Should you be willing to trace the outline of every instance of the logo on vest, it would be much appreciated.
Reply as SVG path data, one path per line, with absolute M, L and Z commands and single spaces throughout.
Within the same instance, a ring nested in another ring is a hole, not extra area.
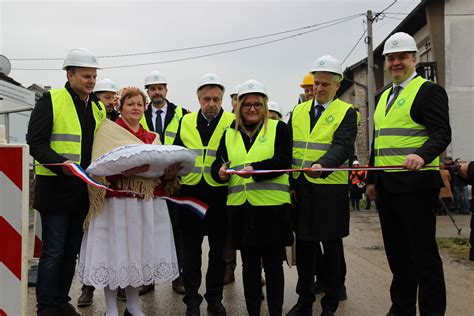
M 330 114 L 325 120 L 326 123 L 328 124 L 332 123 L 335 119 L 334 115 L 332 114 Z
M 405 99 L 403 98 L 397 101 L 397 105 L 398 107 L 402 107 L 405 103 Z
M 263 143 L 267 141 L 267 139 L 263 136 L 262 136 L 258 138 L 258 141 L 261 143 Z

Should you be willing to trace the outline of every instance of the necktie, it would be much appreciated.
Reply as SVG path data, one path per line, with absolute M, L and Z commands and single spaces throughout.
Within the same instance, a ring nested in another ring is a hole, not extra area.
M 401 86 L 395 86 L 392 92 L 392 97 L 386 107 L 386 114 L 388 113 L 391 107 L 397 98 L 402 88 Z
M 321 116 L 325 109 L 322 105 L 318 104 L 315 107 L 315 111 L 318 111 L 315 114 L 315 118 L 314 122 L 316 122 L 313 124 L 316 124 L 318 120 Z
M 163 131 L 162 124 L 161 113 L 163 113 L 163 111 L 162 110 L 158 110 L 156 111 L 155 126 L 155 132 L 159 134 L 161 142 L 163 142 Z

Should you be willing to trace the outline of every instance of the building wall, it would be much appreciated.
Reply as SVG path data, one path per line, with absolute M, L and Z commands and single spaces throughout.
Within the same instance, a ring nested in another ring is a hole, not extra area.
M 455 158 L 459 157 L 468 160 L 474 160 L 474 143 L 473 139 L 474 133 L 474 64 L 473 60 L 474 50 L 474 16 L 457 16 L 448 14 L 474 12 L 474 2 L 471 0 L 445 0 L 445 67 L 445 87 L 448 93 L 450 109 L 450 121 L 452 129 L 452 143 L 448 148 L 447 153 Z

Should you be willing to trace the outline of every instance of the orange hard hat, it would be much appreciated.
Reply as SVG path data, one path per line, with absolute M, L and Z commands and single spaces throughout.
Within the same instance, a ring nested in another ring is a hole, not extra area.
M 313 74 L 309 73 L 308 74 L 304 76 L 303 81 L 300 85 L 301 88 L 304 88 L 304 86 L 313 85 L 314 83 L 314 78 Z

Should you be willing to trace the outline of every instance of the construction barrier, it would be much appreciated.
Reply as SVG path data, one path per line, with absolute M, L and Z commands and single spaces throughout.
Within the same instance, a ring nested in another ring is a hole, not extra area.
M 11 316 L 26 315 L 27 289 L 27 274 L 29 254 L 28 247 L 28 223 L 29 201 L 29 151 L 27 145 L 17 144 L 0 144 L 0 316 L 11 315 Z

